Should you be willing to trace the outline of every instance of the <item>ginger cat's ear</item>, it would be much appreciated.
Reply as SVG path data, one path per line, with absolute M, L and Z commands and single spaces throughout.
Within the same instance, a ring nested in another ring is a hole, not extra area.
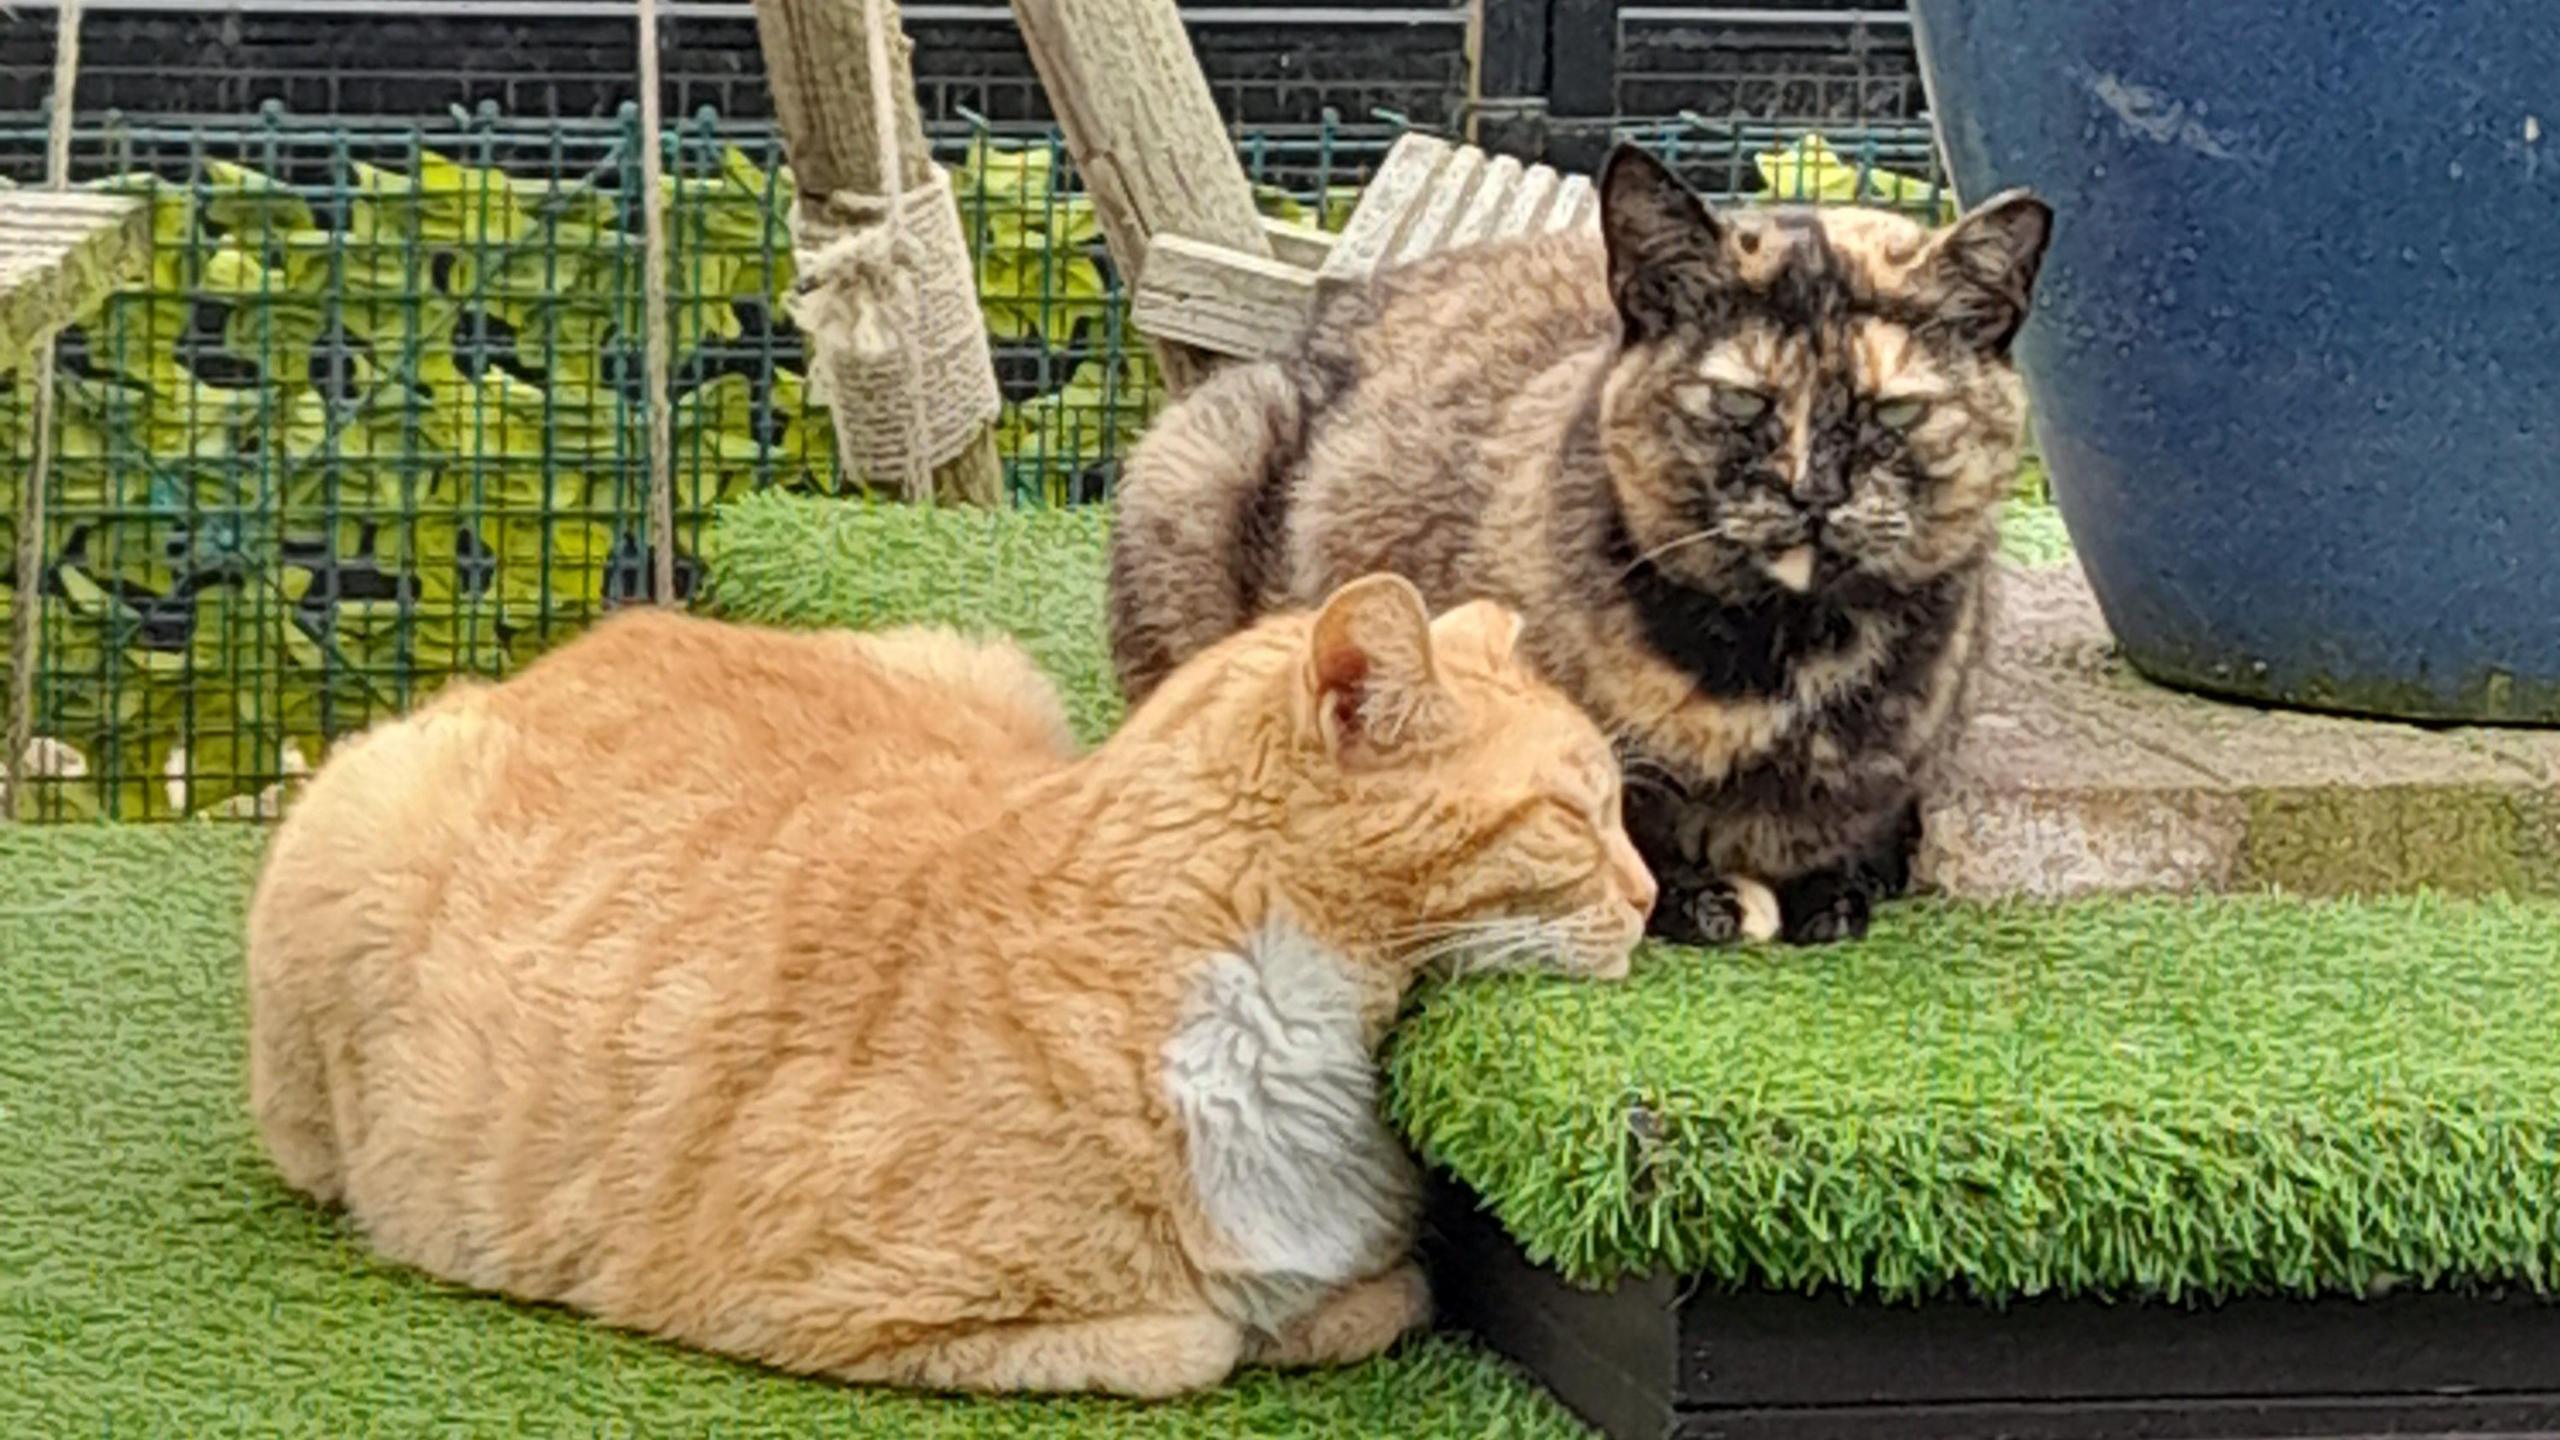
M 1480 599 L 1455 607 L 1435 619 L 1431 624 L 1432 640 L 1437 654 L 1471 653 L 1490 666 L 1499 667 L 1511 663 L 1524 623 L 1518 613 L 1494 601 Z
M 1304 680 L 1308 719 L 1328 750 L 1339 757 L 1382 754 L 1422 739 L 1445 722 L 1449 697 L 1436 676 L 1432 629 L 1423 597 L 1409 581 L 1388 572 L 1359 577 L 1336 590 L 1324 603 L 1312 628 Z

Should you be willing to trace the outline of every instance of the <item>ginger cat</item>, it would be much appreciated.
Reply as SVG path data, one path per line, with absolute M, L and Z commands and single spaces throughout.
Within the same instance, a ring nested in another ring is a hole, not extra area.
M 1417 1188 L 1409 1159 L 1375 1116 L 1373 1050 L 1419 971 L 1442 955 L 1621 976 L 1655 894 L 1620 820 L 1617 767 L 1599 730 L 1513 654 L 1519 619 L 1487 602 L 1431 619 L 1409 582 L 1375 575 L 1237 634 L 1178 669 L 1104 746 L 1076 756 L 1054 691 L 1018 649 L 937 632 L 787 634 L 649 611 L 615 617 L 501 685 L 460 687 L 333 755 L 276 834 L 248 919 L 252 1103 L 268 1151 L 291 1186 L 345 1208 L 378 1251 L 441 1276 L 799 1372 L 944 1389 L 1174 1393 L 1218 1383 L 1240 1364 L 1311 1365 L 1364 1358 L 1426 1318 L 1425 1286 L 1409 1260 Z

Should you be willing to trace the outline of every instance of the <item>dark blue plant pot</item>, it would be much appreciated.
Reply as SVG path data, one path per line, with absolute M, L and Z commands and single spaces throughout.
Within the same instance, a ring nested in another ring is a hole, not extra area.
M 1911 0 L 1924 69 L 1959 193 L 1970 199 L 2027 184 L 2055 206 L 2056 233 L 2020 353 L 2058 504 L 2113 633 L 2141 672 L 2176 685 L 2288 704 L 2409 718 L 2560 723 L 2560 0 Z

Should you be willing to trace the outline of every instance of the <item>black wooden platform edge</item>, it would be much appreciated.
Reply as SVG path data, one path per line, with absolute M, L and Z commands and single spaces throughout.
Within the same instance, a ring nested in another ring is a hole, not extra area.
M 1998 1309 L 1952 1302 L 1900 1307 L 1800 1295 L 1713 1293 L 1654 1277 L 1599 1294 L 1571 1287 L 1529 1260 L 1462 1187 L 1437 1178 L 1423 1247 L 1444 1322 L 1473 1331 L 1613 1440 L 1932 1440 L 1999 1436 L 2007 1440 L 2350 1440 L 2386 1436 L 2560 1436 L 2560 1305 L 2533 1297 L 2401 1293 L 2370 1300 L 2250 1300 L 2208 1309 L 2044 1299 Z

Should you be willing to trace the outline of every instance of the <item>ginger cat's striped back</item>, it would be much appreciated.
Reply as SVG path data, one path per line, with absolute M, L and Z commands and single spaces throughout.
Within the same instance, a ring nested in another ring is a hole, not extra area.
M 791 635 L 650 612 L 615 618 L 501 685 L 460 688 L 334 754 L 279 830 L 249 917 L 253 1105 L 268 1150 L 292 1186 L 346 1208 L 378 1250 L 442 1276 L 799 1371 L 938 1387 L 1167 1393 L 1218 1382 L 1239 1362 L 1324 1363 L 1370 1354 L 1421 1318 L 1409 1162 L 1374 1117 L 1372 1049 L 1418 971 L 1454 945 L 1598 975 L 1622 974 L 1653 889 L 1618 820 L 1617 774 L 1600 732 L 1513 657 L 1517 618 L 1488 604 L 1429 619 L 1410 584 L 1377 576 L 1237 635 L 1179 671 L 1098 751 L 1076 755 L 1052 689 L 1019 650 L 936 632 Z

